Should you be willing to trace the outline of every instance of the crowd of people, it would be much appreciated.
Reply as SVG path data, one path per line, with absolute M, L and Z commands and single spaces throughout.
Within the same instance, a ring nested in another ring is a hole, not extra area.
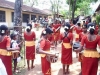
M 43 75 L 52 75 L 51 68 L 51 60 L 54 60 L 57 55 L 56 51 L 52 52 L 49 50 L 52 48 L 57 49 L 58 45 L 61 44 L 61 61 L 63 69 L 63 75 L 71 74 L 69 68 L 72 63 L 73 65 L 73 58 L 72 53 L 73 51 L 76 52 L 76 58 L 78 58 L 81 65 L 81 72 L 78 74 L 83 75 L 97 75 L 98 67 L 98 63 L 100 56 L 97 50 L 97 46 L 100 46 L 100 37 L 98 34 L 98 30 L 99 30 L 98 26 L 94 23 L 91 22 L 89 18 L 88 22 L 87 19 L 81 22 L 79 21 L 78 20 L 75 24 L 75 21 L 71 21 L 63 23 L 63 28 L 62 26 L 62 22 L 58 20 L 56 20 L 47 27 L 47 26 L 43 29 L 40 36 L 40 41 L 39 39 L 38 44 L 35 44 L 36 38 L 36 34 L 33 30 L 32 32 L 32 25 L 30 24 L 28 24 L 24 33 L 23 32 L 24 36 L 25 46 L 27 65 L 28 70 L 32 69 L 35 67 L 34 62 L 35 58 L 36 59 L 35 55 L 36 53 L 40 54 L 41 58 L 41 63 L 42 71 Z M 22 40 L 19 44 L 17 41 L 17 37 L 19 35 L 14 33 L 14 32 L 10 35 L 11 36 L 7 35 L 8 31 L 8 27 L 5 25 L 1 25 L 0 28 L 0 58 L 6 69 L 7 73 L 7 75 L 12 75 L 12 58 L 14 62 L 14 72 L 17 72 L 17 68 L 16 70 L 18 58 L 20 55 L 20 50 L 21 50 L 20 46 L 23 42 Z M 65 32 L 60 32 L 61 30 L 62 27 L 64 31 Z M 79 46 L 74 46 L 74 44 L 79 44 Z M 49 59 L 48 61 L 48 58 L 52 58 L 53 59 Z M 31 60 L 31 64 L 30 66 L 30 62 Z M 55 57 L 53 58 L 51 57 Z

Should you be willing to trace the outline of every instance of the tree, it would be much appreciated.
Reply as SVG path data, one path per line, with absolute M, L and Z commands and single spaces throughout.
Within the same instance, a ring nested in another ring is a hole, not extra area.
M 23 0 L 16 0 L 15 3 L 14 18 L 14 26 L 22 26 L 22 6 Z
M 21 35 L 22 31 L 22 27 L 21 29 L 22 23 L 22 8 L 23 0 L 16 0 L 15 3 L 14 18 L 14 26 L 15 26 L 14 28 L 17 32 L 18 30 Z M 20 26 L 20 27 L 19 28 L 19 26 Z
M 62 7 L 60 5 L 62 4 L 62 0 L 50 0 L 52 13 L 53 13 L 54 19 L 57 17 L 59 17 L 59 9 Z M 54 15 L 57 14 L 57 16 Z
M 38 5 L 38 0 L 23 0 L 23 3 L 26 5 L 28 5 L 32 7 L 35 5 Z
M 70 10 L 71 12 L 72 10 L 72 16 L 71 14 L 72 18 L 72 21 L 74 19 L 75 11 L 78 9 L 76 8 L 85 7 L 84 5 L 82 6 L 81 6 L 84 1 L 88 3 L 89 3 L 88 7 L 90 4 L 90 3 L 98 1 L 99 0 L 66 0 L 66 3 L 69 4 Z M 87 11 L 88 11 L 88 10 L 87 9 Z

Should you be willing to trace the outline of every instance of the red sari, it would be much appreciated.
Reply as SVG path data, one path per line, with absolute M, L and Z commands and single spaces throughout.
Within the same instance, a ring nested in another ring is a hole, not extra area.
M 42 73 L 45 75 L 51 75 L 51 63 L 47 61 L 46 56 L 45 54 L 41 54 L 41 61 L 42 69 Z M 40 48 L 44 50 L 45 51 L 50 51 L 50 41 L 45 39 L 42 39 L 40 43 Z
M 60 35 L 60 41 L 61 39 L 63 43 L 62 44 L 62 49 L 61 60 L 62 64 L 67 64 L 68 65 L 72 64 L 72 47 L 70 43 L 71 40 L 73 40 L 73 36 L 72 33 L 68 33 L 67 38 L 66 36 L 63 40 L 64 34 L 64 33 Z
M 96 35 L 96 39 L 95 37 L 94 41 L 89 41 L 87 37 L 88 36 L 84 36 L 81 41 L 81 45 L 84 46 L 85 43 L 85 48 L 88 49 L 94 49 L 96 50 L 84 50 L 83 54 L 82 67 L 82 75 L 97 75 L 98 65 L 99 58 L 98 60 L 99 56 L 100 58 L 99 54 L 96 49 L 97 45 L 97 43 L 100 47 L 100 36 Z
M 34 39 L 36 38 L 35 33 L 33 31 L 29 36 L 25 31 L 24 36 L 26 49 L 26 59 L 29 60 L 34 60 L 35 58 L 35 43 Z
M 9 52 L 5 49 L 8 47 L 10 47 L 10 41 L 11 41 L 9 37 L 5 36 L 3 40 L 2 41 L 1 43 L 0 41 L 0 58 L 1 58 L 4 65 L 5 65 L 6 69 L 8 75 L 12 75 L 12 57 L 11 52 Z
M 54 35 L 53 33 L 54 39 L 54 41 L 58 41 L 60 39 L 58 38 L 60 34 L 60 28 L 57 32 L 56 29 L 62 26 L 60 25 L 62 24 L 55 24 L 53 25 L 53 29 Z
M 76 27 L 74 29 L 76 32 L 75 37 L 75 41 L 79 41 L 79 33 L 83 32 L 82 31 L 82 28 L 78 29 L 80 28 Z

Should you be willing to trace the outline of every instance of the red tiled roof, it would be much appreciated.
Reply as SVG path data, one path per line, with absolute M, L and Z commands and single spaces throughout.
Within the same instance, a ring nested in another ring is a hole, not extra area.
M 44 12 L 45 11 L 32 7 L 28 7 L 30 6 L 23 5 L 22 7 L 22 11 L 27 12 L 31 12 L 36 14 L 49 15 L 48 13 Z M 14 10 L 15 3 L 4 0 L 0 0 L 0 7 L 9 9 L 13 9 Z

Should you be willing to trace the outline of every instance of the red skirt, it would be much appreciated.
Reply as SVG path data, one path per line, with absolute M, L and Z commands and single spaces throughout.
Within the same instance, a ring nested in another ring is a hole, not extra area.
M 2 61 L 6 68 L 6 69 L 8 75 L 12 75 L 12 56 L 6 56 L 0 55 L 0 57 Z
M 42 69 L 42 73 L 45 75 L 51 75 L 51 63 L 47 61 L 46 57 L 41 57 L 41 61 Z
M 34 60 L 35 58 L 35 46 L 29 46 L 31 47 L 26 46 L 26 59 L 29 60 Z
M 97 58 L 85 57 L 83 57 L 82 64 L 82 75 L 97 75 L 98 65 L 98 63 L 99 59 Z
M 68 65 L 72 64 L 72 48 L 68 49 L 64 48 L 63 44 L 62 46 L 62 50 L 61 59 L 62 64 L 67 64 Z

